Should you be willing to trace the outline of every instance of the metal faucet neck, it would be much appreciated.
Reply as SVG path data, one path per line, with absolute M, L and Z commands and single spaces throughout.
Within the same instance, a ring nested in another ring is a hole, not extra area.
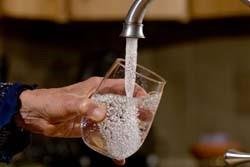
M 152 0 L 135 0 L 130 9 L 125 19 L 125 21 L 123 25 L 123 29 L 121 35 L 122 37 L 131 38 L 145 38 L 143 31 L 143 24 L 142 24 L 145 14 L 147 8 Z

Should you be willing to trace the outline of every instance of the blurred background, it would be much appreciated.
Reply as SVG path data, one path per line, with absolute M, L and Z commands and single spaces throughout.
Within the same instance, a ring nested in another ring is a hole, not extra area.
M 149 167 L 210 167 L 225 166 L 220 157 L 227 148 L 235 148 L 245 151 L 250 151 L 250 30 L 250 9 L 237 0 L 155 0 L 149 10 L 144 25 L 147 39 L 139 41 L 139 63 L 151 69 L 164 77 L 168 82 L 154 123 L 150 133 L 142 148 L 135 155 L 128 159 L 127 166 L 132 167 L 138 166 Z M 125 47 L 124 39 L 119 37 L 122 27 L 123 20 L 133 0 L 6 0 L 0 0 L 0 79 L 4 82 L 14 82 L 35 83 L 42 87 L 59 87 L 74 83 L 95 75 L 103 76 L 109 67 L 117 57 L 124 57 Z M 32 135 L 32 143 L 13 165 L 19 167 L 87 167 L 114 166 L 111 160 L 96 153 L 87 148 L 80 139 L 54 139 L 36 135 Z

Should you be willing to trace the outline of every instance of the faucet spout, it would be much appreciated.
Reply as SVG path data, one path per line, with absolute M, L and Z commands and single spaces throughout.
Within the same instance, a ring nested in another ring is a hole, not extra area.
M 250 154 L 245 153 L 234 150 L 229 150 L 225 153 L 224 158 L 224 159 L 227 164 L 228 165 L 233 166 L 238 165 L 244 163 L 250 162 Z
M 130 9 L 123 24 L 123 29 L 121 35 L 122 37 L 131 38 L 145 38 L 143 31 L 143 24 L 142 24 L 144 16 L 145 16 L 146 9 L 147 9 L 149 5 L 152 0 L 135 0 Z

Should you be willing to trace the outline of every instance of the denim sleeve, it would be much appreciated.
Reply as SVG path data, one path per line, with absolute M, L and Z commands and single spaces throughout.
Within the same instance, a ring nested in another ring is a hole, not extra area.
M 20 102 L 19 97 L 22 92 L 23 91 L 27 89 L 34 89 L 35 87 L 36 86 L 31 86 L 18 83 L 0 83 L 0 162 L 5 162 L 9 163 L 11 159 L 16 153 L 20 152 L 28 145 L 30 137 L 29 133 L 22 129 L 16 126 L 16 125 L 13 118 L 19 112 L 20 106 Z

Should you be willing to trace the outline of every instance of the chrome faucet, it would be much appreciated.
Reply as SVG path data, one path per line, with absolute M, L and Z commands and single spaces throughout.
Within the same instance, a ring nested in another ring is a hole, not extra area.
M 143 24 L 142 24 L 144 16 L 145 16 L 146 9 L 147 9 L 149 5 L 152 0 L 135 0 L 130 9 L 123 24 L 123 29 L 121 35 L 122 37 L 131 38 L 145 38 L 143 31 Z
M 233 166 L 238 165 L 244 163 L 250 162 L 250 154 L 241 152 L 234 150 L 229 150 L 225 153 L 224 157 L 224 161 L 225 161 L 227 165 Z

